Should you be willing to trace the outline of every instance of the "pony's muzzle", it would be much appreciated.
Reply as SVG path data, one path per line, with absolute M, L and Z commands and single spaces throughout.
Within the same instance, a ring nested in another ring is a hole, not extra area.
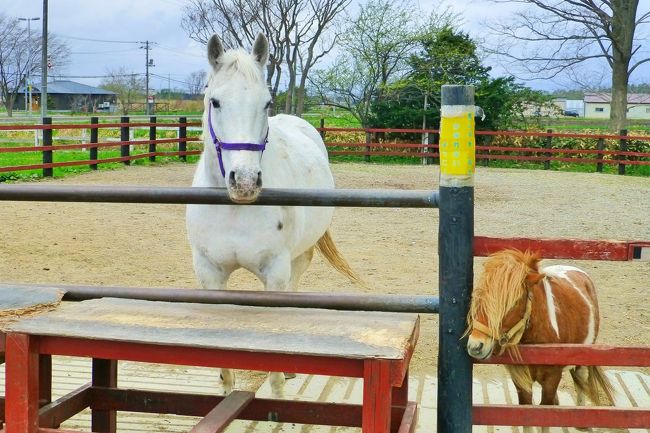
M 483 360 L 491 356 L 493 347 L 493 344 L 488 344 L 475 338 L 470 337 L 467 344 L 467 351 L 470 356 L 474 358 Z

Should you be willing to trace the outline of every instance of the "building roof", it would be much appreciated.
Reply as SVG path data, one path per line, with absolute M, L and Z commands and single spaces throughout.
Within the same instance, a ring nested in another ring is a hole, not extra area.
M 584 103 L 611 103 L 611 93 L 585 93 L 584 98 Z M 628 93 L 627 99 L 629 104 L 650 104 L 650 94 L 636 93 Z
M 63 80 L 65 81 L 55 81 L 47 83 L 47 94 L 67 94 L 90 95 L 116 95 L 116 93 L 108 90 L 87 85 L 71 81 Z M 40 93 L 40 86 L 33 86 L 32 93 Z M 25 91 L 24 86 L 16 93 L 24 93 Z

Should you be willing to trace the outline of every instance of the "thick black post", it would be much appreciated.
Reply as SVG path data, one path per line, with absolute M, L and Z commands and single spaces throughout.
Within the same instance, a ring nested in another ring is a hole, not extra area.
M 179 120 L 180 126 L 179 124 L 178 139 L 179 139 L 178 144 L 179 158 L 183 161 L 187 161 L 187 156 L 182 152 L 186 152 L 187 148 L 186 138 L 187 136 L 187 128 L 185 124 L 187 123 L 187 117 L 180 117 Z
M 597 145 L 597 149 L 599 152 L 597 155 L 597 159 L 602 162 L 603 156 L 602 152 L 605 148 L 605 144 L 604 137 L 603 139 L 602 137 L 598 139 Z M 603 169 L 603 163 L 599 161 L 596 166 L 596 171 L 600 173 L 601 173 Z
M 466 351 L 466 338 L 461 338 L 465 330 L 473 279 L 473 229 L 474 217 L 473 202 L 474 192 L 473 181 L 475 168 L 474 91 L 473 86 L 444 85 L 442 89 L 441 107 L 440 148 L 441 159 L 440 168 L 439 260 L 440 318 L 439 331 L 437 433 L 472 433 L 472 363 Z
M 325 120 L 322 116 L 320 119 L 320 136 L 324 143 L 326 135 L 326 134 L 324 130 L 325 126 Z
M 98 158 L 98 148 L 92 145 L 98 143 L 98 127 L 91 127 L 90 132 L 90 143 L 91 145 L 89 151 L 89 159 L 92 161 L 96 161 Z M 90 122 L 91 125 L 98 125 L 99 121 L 98 117 L 91 117 Z M 97 170 L 98 166 L 96 162 L 89 165 L 91 170 Z
M 52 129 L 43 129 L 43 146 L 52 146 L 52 135 Z M 42 158 L 43 164 L 49 164 L 53 162 L 52 150 L 42 150 Z M 42 172 L 44 177 L 53 177 L 53 170 L 52 166 L 47 168 L 43 168 Z M 43 125 L 51 125 L 53 120 L 49 117 L 44 117 L 42 120 Z
M 364 158 L 365 162 L 370 162 L 370 153 L 371 149 L 370 145 L 372 136 L 371 133 L 366 131 L 365 137 L 366 139 L 366 152 Z
M 118 369 L 116 360 L 98 359 L 93 358 L 92 363 L 92 377 L 91 382 L 93 386 L 104 387 L 108 387 L 117 388 L 117 377 Z M 92 410 L 91 419 L 91 431 L 105 433 L 116 433 L 116 411 L 108 411 Z
M 157 134 L 156 127 L 155 125 L 151 125 L 149 129 L 149 140 L 156 140 L 157 138 Z M 155 153 L 156 151 L 156 143 L 154 142 L 150 142 L 149 145 L 149 153 Z M 150 119 L 150 123 L 155 124 L 157 120 L 155 116 L 151 116 Z M 155 155 L 150 155 L 149 157 L 149 161 L 153 162 L 157 159 Z
M 552 136 L 553 130 L 548 128 L 547 133 L 550 135 L 547 135 L 545 143 L 545 148 L 548 149 L 552 149 Z M 549 170 L 551 161 L 550 160 L 553 154 L 549 152 L 548 151 L 545 155 L 547 159 L 544 162 L 544 170 Z
M 120 140 L 123 144 L 120 147 L 120 151 L 121 157 L 130 157 L 130 146 L 127 142 L 130 140 L 129 133 L 129 126 L 122 126 L 120 129 Z M 129 116 L 124 116 L 120 118 L 120 122 L 124 124 L 129 123 Z M 130 165 L 130 160 L 123 160 L 124 165 Z
M 628 144 L 627 139 L 623 138 L 621 138 L 619 144 L 619 150 L 623 152 L 624 152 L 628 150 Z M 626 170 L 626 167 L 624 163 L 619 163 L 618 166 L 618 174 L 620 175 L 624 175 Z M 622 136 L 626 136 L 628 131 L 626 129 L 622 129 L 621 131 L 620 129 L 620 135 Z M 626 160 L 628 158 L 624 155 L 619 155 L 618 159 L 622 161 Z

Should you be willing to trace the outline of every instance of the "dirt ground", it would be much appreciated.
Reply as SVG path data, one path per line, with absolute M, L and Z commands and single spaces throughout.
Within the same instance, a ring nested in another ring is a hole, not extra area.
M 106 285 L 146 287 L 197 287 L 185 232 L 184 205 L 85 204 L 2 202 L 0 206 L 0 282 L 15 282 Z M 517 236 L 633 240 L 650 240 L 650 179 L 611 175 L 479 168 L 476 178 L 476 234 L 509 237 Z M 357 271 L 369 284 L 373 293 L 436 294 L 438 285 L 437 260 L 438 210 L 340 208 L 336 210 L 332 230 L 338 247 Z M 650 333 L 650 309 L 647 304 L 650 285 L 650 262 L 613 262 L 581 261 L 574 264 L 586 270 L 596 282 L 601 306 L 601 343 L 624 345 L 647 344 Z M 339 188 L 359 188 L 437 189 L 438 171 L 434 166 L 382 166 L 366 164 L 333 164 L 333 171 Z M 71 185 L 123 185 L 190 186 L 194 168 L 191 164 L 171 164 L 96 172 L 44 182 Z M 317 258 L 301 281 L 303 291 L 356 292 L 361 291 Z M 428 316 L 423 319 L 421 337 L 412 367 L 412 372 L 435 374 L 437 338 L 437 316 Z M 245 271 L 233 274 L 228 288 L 262 289 L 261 284 Z M 480 272 L 482 259 L 476 258 L 475 273 Z

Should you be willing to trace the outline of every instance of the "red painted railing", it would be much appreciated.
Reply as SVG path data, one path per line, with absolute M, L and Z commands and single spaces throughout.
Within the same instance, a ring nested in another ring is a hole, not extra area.
M 492 160 L 508 160 L 522 162 L 538 162 L 544 164 L 544 169 L 549 169 L 552 162 L 595 164 L 597 171 L 602 171 L 603 165 L 618 165 L 618 174 L 624 174 L 626 166 L 650 166 L 650 152 L 627 151 L 629 141 L 634 140 L 650 143 L 650 136 L 572 134 L 544 132 L 508 131 L 477 131 L 476 136 L 524 137 L 545 139 L 544 147 L 519 147 L 478 145 L 476 159 L 486 165 Z M 46 142 L 48 134 L 44 134 L 44 142 L 39 146 L 28 147 L 24 146 L 0 148 L 0 153 L 43 152 L 43 163 L 17 166 L 0 167 L 0 172 L 43 169 L 45 175 L 50 174 L 53 167 L 88 165 L 94 168 L 98 163 L 123 162 L 127 164 L 133 160 L 147 158 L 151 160 L 158 156 L 176 156 L 184 159 L 187 155 L 200 154 L 199 150 L 185 150 L 186 144 L 199 138 L 180 137 L 176 139 L 166 139 L 152 138 L 145 140 L 105 142 L 94 142 L 66 145 L 52 145 L 52 141 Z M 438 144 L 434 142 L 439 131 L 435 129 L 335 128 L 317 128 L 325 140 L 330 156 L 348 155 L 353 156 L 362 156 L 368 161 L 374 156 L 391 156 L 411 158 L 421 158 L 430 163 L 439 157 Z M 83 129 L 94 130 L 110 128 L 144 128 L 169 127 L 182 129 L 191 126 L 200 126 L 200 122 L 179 122 L 154 123 L 150 122 L 128 122 L 85 124 L 0 125 L 0 131 L 31 130 Z M 148 152 L 124 155 L 117 157 L 100 159 L 89 156 L 88 160 L 78 161 L 52 162 L 51 157 L 54 151 L 85 149 L 96 153 L 97 149 L 115 147 L 123 149 L 132 146 L 149 146 Z M 381 142 L 372 138 L 385 133 L 396 134 L 428 134 L 430 144 L 399 142 Z M 565 149 L 552 147 L 553 138 L 591 139 L 598 143 L 596 149 Z M 357 142 L 335 142 L 328 140 L 331 134 L 353 132 L 365 134 L 365 141 Z M 156 144 L 179 143 L 178 150 L 163 152 L 155 150 Z M 618 149 L 605 149 L 605 140 L 614 140 L 618 142 Z
M 642 141 L 650 144 L 650 136 L 598 134 L 579 134 L 544 132 L 512 131 L 476 131 L 476 137 L 526 137 L 536 139 L 545 139 L 542 147 L 523 146 L 483 145 L 476 145 L 477 152 L 476 159 L 486 165 L 492 160 L 508 160 L 522 162 L 536 162 L 543 163 L 545 169 L 549 169 L 551 162 L 586 164 L 596 164 L 596 171 L 602 171 L 603 164 L 618 165 L 618 174 L 625 174 L 625 166 L 650 166 L 650 152 L 628 151 L 630 141 Z M 326 143 L 330 156 L 363 156 L 367 162 L 374 156 L 394 156 L 427 158 L 431 161 L 439 156 L 437 138 L 440 130 L 368 128 L 330 128 L 320 127 L 319 130 Z M 377 140 L 378 135 L 389 134 L 427 134 L 427 144 L 419 143 L 400 143 Z M 588 139 L 594 141 L 594 149 L 568 149 L 552 147 L 554 138 Z M 352 132 L 365 134 L 365 142 L 339 142 L 328 139 L 331 135 Z M 617 142 L 618 149 L 606 149 L 605 140 Z
M 31 170 L 43 170 L 43 176 L 52 176 L 53 168 L 75 166 L 89 166 L 96 169 L 97 164 L 121 162 L 126 164 L 139 159 L 147 159 L 154 161 L 156 157 L 178 157 L 184 160 L 187 155 L 193 155 L 200 154 L 201 150 L 186 150 L 187 143 L 199 141 L 199 137 L 186 137 L 186 128 L 190 126 L 200 126 L 200 122 L 188 122 L 182 117 L 178 122 L 131 122 L 76 124 L 47 124 L 25 125 L 0 125 L 0 131 L 11 131 L 40 130 L 44 131 L 42 141 L 39 146 L 0 147 L 0 154 L 35 152 L 42 153 L 42 163 L 13 166 L 0 166 L 0 173 Z M 86 129 L 91 131 L 91 137 L 88 142 L 77 144 L 53 145 L 51 131 L 48 135 L 45 131 L 69 129 Z M 141 140 L 126 140 L 122 138 L 118 141 L 98 141 L 98 129 L 120 129 L 121 137 L 129 136 L 129 129 L 133 127 L 146 127 L 150 129 L 149 139 Z M 75 150 L 88 150 L 89 158 L 85 160 L 78 160 L 53 162 L 53 152 Z M 178 128 L 178 138 L 157 138 L 156 127 Z M 119 148 L 122 155 L 118 157 L 98 158 L 97 153 L 98 149 L 107 149 L 110 148 Z M 177 150 L 162 151 L 157 149 L 158 144 L 177 144 Z M 135 154 L 131 154 L 131 147 L 143 150 Z
M 585 428 L 589 427 L 612 428 L 650 428 L 650 408 L 590 407 L 580 407 L 493 405 L 473 405 L 473 423 L 479 425 L 534 426 L 549 427 L 556 426 Z M 520 345 L 521 359 L 515 359 L 505 354 L 480 363 L 518 365 L 584 365 L 639 367 L 650 367 L 650 347 L 618 347 L 599 345 L 585 345 L 575 344 L 549 345 Z

